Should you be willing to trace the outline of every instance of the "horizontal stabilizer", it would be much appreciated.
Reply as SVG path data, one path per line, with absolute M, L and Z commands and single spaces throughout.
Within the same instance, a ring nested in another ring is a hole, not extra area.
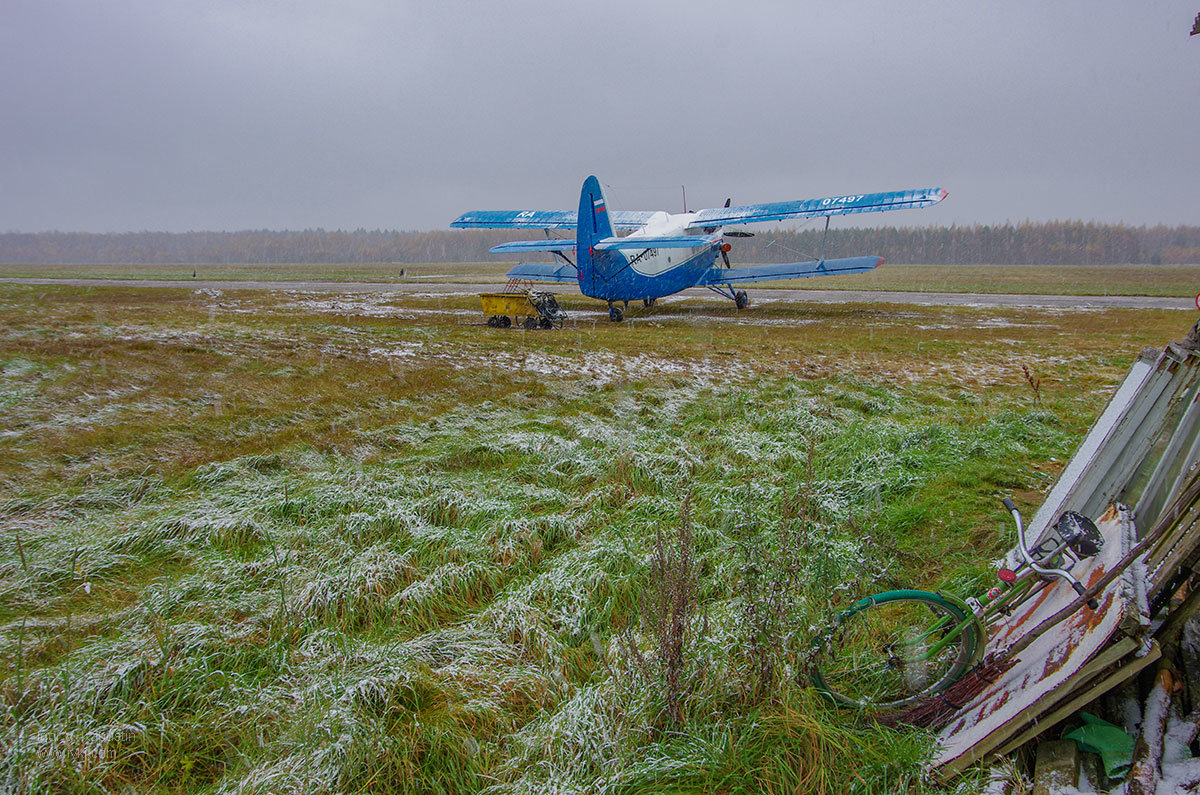
M 875 269 L 883 262 L 883 258 L 875 256 L 864 256 L 794 263 L 763 265 L 732 268 L 713 267 L 701 284 L 713 285 L 801 278 L 830 275 L 859 273 Z
M 575 267 L 567 264 L 548 264 L 526 263 L 516 265 L 507 272 L 506 277 L 510 279 L 517 279 L 564 282 L 578 282 L 578 273 Z
M 548 239 L 549 240 L 525 241 L 517 241 L 501 244 L 488 250 L 492 253 L 529 252 L 575 252 L 576 241 L 572 240 Z
M 636 250 L 682 248 L 694 248 L 712 245 L 721 239 L 721 235 L 645 236 L 633 236 L 621 238 L 607 238 L 596 242 L 594 248 L 600 250 Z
M 523 211 L 511 210 L 509 211 L 473 211 L 463 214 L 450 225 L 454 228 L 531 228 L 540 229 L 577 227 L 578 215 L 575 210 L 559 211 L 527 210 Z M 614 210 L 609 213 L 613 226 L 618 229 L 632 230 L 642 227 L 653 216 L 653 211 L 626 211 Z
M 926 188 L 921 189 L 780 202 L 699 210 L 689 222 L 689 228 L 712 227 L 726 225 L 767 222 L 837 215 L 842 215 L 929 207 L 943 200 L 949 194 L 941 188 Z

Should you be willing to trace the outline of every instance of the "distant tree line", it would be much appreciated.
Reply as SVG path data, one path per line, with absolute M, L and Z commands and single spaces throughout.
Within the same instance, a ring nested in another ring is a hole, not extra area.
M 0 263 L 16 264 L 371 263 L 465 262 L 515 259 L 510 255 L 490 255 L 487 249 L 503 241 L 533 237 L 528 230 L 468 230 L 410 231 L 378 230 L 332 231 L 314 229 L 298 231 L 187 232 L 183 233 L 139 232 L 108 234 L 56 232 L 0 234 Z M 881 255 L 892 263 L 929 264 L 1171 264 L 1200 263 L 1200 226 L 1134 226 L 1063 221 L 939 227 L 833 228 L 825 241 L 824 256 Z M 731 240 L 733 258 L 742 263 L 789 262 L 821 256 L 822 228 L 759 231 L 753 238 Z

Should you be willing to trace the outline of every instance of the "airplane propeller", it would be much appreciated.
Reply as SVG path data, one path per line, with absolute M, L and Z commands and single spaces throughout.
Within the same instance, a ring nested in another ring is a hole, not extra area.
M 731 263 L 728 254 L 732 247 L 723 241 L 719 248 L 722 258 L 726 268 L 731 268 Z M 754 233 L 741 231 L 722 231 L 723 237 L 734 238 L 749 238 L 754 236 Z M 720 227 L 714 226 L 704 228 L 705 234 L 712 234 Z M 731 205 L 732 201 L 731 197 L 726 199 L 726 201 L 723 206 L 728 209 Z
M 723 231 L 723 237 L 728 238 L 749 238 L 754 237 L 754 233 L 736 231 Z M 731 249 L 731 245 L 726 242 L 722 242 L 720 249 L 723 260 L 727 269 L 731 267 L 728 253 Z

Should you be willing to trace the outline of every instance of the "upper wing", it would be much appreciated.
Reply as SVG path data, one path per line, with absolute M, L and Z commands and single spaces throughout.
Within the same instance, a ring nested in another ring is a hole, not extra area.
M 689 228 L 706 227 L 797 219 L 928 207 L 940 202 L 949 194 L 942 188 L 926 188 L 913 190 L 843 196 L 699 210 L 689 224 Z
M 577 224 L 577 212 L 573 210 L 565 211 L 553 211 L 531 210 L 513 211 L 473 211 L 463 214 L 450 225 L 455 228 L 575 228 Z M 615 210 L 608 213 L 615 229 L 637 229 L 644 225 L 653 215 L 653 211 L 629 211 Z
M 938 187 L 914 190 L 852 195 L 701 210 L 693 215 L 689 228 L 776 221 L 790 219 L 920 208 L 934 205 L 946 197 L 948 192 Z M 556 211 L 540 210 L 505 210 L 501 211 L 473 211 L 465 213 L 450 225 L 455 228 L 576 228 L 578 212 L 571 210 Z M 644 226 L 651 218 L 653 211 L 614 210 L 608 213 L 615 229 L 633 230 Z
M 764 265 L 730 268 L 713 267 L 700 285 L 732 284 L 736 283 L 801 278 L 827 275 L 857 273 L 871 270 L 883 263 L 883 258 L 876 256 L 865 256 L 795 263 Z

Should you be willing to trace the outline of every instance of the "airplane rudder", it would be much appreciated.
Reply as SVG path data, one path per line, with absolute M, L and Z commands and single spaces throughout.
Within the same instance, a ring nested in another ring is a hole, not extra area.
M 606 198 L 602 187 L 597 177 L 592 175 L 585 180 L 581 193 L 579 213 L 579 224 L 581 233 L 586 231 L 590 239 L 599 239 L 613 236 L 614 232 L 608 211 Z
M 577 240 L 576 261 L 581 287 L 594 281 L 596 266 L 593 245 L 596 240 L 614 236 L 613 227 L 608 214 L 607 205 L 602 186 L 596 176 L 591 175 L 584 181 L 581 192 L 577 221 Z

